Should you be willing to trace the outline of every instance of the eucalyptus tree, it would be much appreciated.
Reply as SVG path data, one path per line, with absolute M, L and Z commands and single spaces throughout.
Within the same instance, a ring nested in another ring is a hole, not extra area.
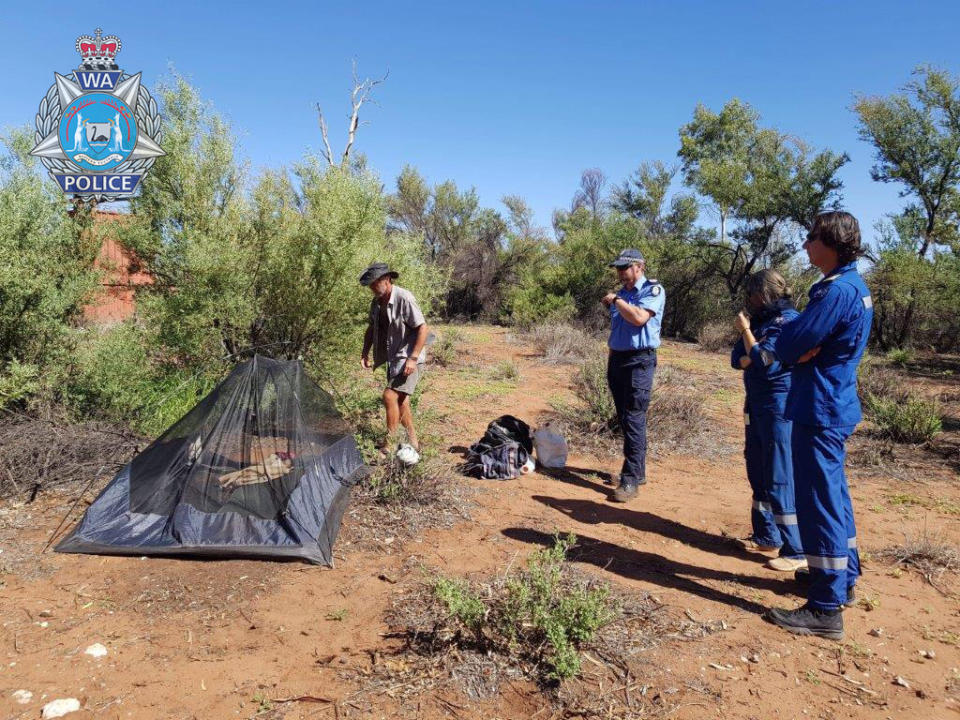
M 828 150 L 815 151 L 801 140 L 776 129 L 760 127 L 758 113 L 747 104 L 735 99 L 727 103 L 718 114 L 703 106 L 697 106 L 692 121 L 680 129 L 682 170 L 684 182 L 716 207 L 721 217 L 721 237 L 713 246 L 725 256 L 722 275 L 731 300 L 739 299 L 745 277 L 759 267 L 784 265 L 798 249 L 796 239 L 820 211 L 839 206 L 842 183 L 836 175 L 849 158 L 845 153 L 838 154 Z
M 927 274 L 927 265 L 938 263 L 937 253 L 942 249 L 960 255 L 960 103 L 960 81 L 947 72 L 922 66 L 914 72 L 913 79 L 898 92 L 886 97 L 858 97 L 854 103 L 860 137 L 874 146 L 876 163 L 870 171 L 875 181 L 900 184 L 900 196 L 912 199 L 894 223 L 897 231 L 897 252 L 912 252 L 917 262 L 910 264 L 916 272 L 878 273 L 897 287 L 884 287 L 880 298 L 902 299 L 903 313 L 885 307 L 879 308 L 878 317 L 896 316 L 896 330 L 883 336 L 884 342 L 901 346 L 910 344 L 917 323 L 915 317 L 924 291 L 919 285 Z M 888 242 L 879 260 L 888 265 L 895 259 Z

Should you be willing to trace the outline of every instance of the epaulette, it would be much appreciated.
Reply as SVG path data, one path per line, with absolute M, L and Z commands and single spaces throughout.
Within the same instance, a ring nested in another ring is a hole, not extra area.
M 657 279 L 649 278 L 648 277 L 647 282 L 651 287 L 651 293 L 655 296 L 659 295 L 662 290 L 662 287 Z

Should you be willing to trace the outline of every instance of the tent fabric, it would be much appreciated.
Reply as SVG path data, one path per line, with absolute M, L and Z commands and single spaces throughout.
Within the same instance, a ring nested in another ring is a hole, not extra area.
M 367 472 L 349 426 L 335 409 L 332 399 L 307 376 L 299 361 L 282 361 L 259 356 L 238 365 L 213 391 L 126 466 L 98 496 L 72 533 L 55 548 L 58 552 L 144 555 L 157 554 L 299 558 L 318 564 L 332 564 L 332 550 L 351 489 Z

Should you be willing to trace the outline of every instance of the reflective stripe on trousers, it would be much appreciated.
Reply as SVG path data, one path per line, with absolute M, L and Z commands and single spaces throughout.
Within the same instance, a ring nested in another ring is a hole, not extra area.
M 845 441 L 853 431 L 853 427 L 829 428 L 794 424 L 792 431 L 792 446 L 799 530 L 810 571 L 811 582 L 808 593 L 808 604 L 818 609 L 836 610 L 845 600 L 849 589 L 861 574 L 852 504 L 844 471 Z
M 803 554 L 798 526 L 794 492 L 794 477 L 791 453 L 791 423 L 773 412 L 755 411 L 745 414 L 749 420 L 745 428 L 745 457 L 747 473 L 753 495 L 751 519 L 754 540 L 762 545 L 780 548 L 780 555 L 785 557 L 800 558 Z

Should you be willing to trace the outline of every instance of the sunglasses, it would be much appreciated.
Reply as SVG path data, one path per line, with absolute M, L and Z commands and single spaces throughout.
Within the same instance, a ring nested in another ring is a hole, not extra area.
M 802 242 L 802 247 L 806 247 L 813 242 L 819 239 L 819 235 L 811 232 L 807 234 L 805 239 L 803 243 Z

